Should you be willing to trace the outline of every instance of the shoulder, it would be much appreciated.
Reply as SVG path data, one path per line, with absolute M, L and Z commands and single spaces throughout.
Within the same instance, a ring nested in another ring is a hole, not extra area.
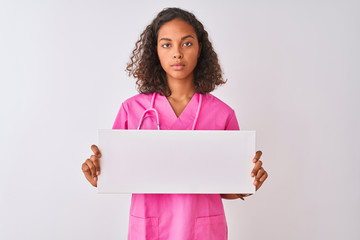
M 213 95 L 209 93 L 204 95 L 203 94 L 204 104 L 204 105 L 211 109 L 215 109 L 213 110 L 224 112 L 222 113 L 232 114 L 234 111 L 231 107 L 221 100 Z
M 201 124 L 199 124 L 199 129 L 208 130 L 239 130 L 239 126 L 237 120 L 235 112 L 231 107 L 221 100 L 213 95 L 208 93 L 208 94 L 203 95 L 203 101 L 202 106 L 200 110 L 203 113 L 201 118 L 199 117 Z
M 129 98 L 124 101 L 123 100 L 122 106 L 127 110 L 130 108 L 137 106 L 148 106 L 151 101 L 152 95 L 153 94 L 146 94 L 140 93 L 142 94 L 137 94 Z
M 149 95 L 141 93 L 140 93 L 126 99 L 123 103 L 126 104 L 131 104 L 135 102 L 139 102 L 150 101 L 152 96 L 152 94 L 147 94 Z
M 143 112 L 149 107 L 151 100 L 152 95 L 141 94 L 137 94 L 137 95 L 131 97 L 122 102 L 121 106 L 114 123 L 113 128 L 114 129 L 136 129 L 138 122 L 138 120 Z

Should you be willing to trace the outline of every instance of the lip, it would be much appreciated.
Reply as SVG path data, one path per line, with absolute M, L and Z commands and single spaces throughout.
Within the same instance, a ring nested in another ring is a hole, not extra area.
M 181 64 L 175 64 L 170 66 L 172 67 L 172 68 L 177 71 L 180 70 L 182 70 L 183 69 L 185 65 Z

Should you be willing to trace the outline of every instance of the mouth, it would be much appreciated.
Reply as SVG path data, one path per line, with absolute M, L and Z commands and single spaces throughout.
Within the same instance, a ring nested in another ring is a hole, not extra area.
M 170 66 L 172 67 L 172 68 L 177 71 L 180 70 L 182 70 L 183 69 L 185 65 L 183 64 L 175 64 Z

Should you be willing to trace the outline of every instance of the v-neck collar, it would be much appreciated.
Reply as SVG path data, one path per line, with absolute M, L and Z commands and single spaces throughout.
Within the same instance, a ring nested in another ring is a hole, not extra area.
M 194 96 L 198 93 L 195 92 L 194 94 L 183 110 L 180 114 L 181 115 L 177 116 L 169 100 L 164 96 L 167 102 L 167 104 L 170 108 L 173 114 L 177 119 L 182 118 L 183 114 L 185 111 L 189 111 L 188 109 L 193 105 L 194 99 L 198 96 Z
M 195 118 L 197 107 L 199 103 L 199 95 L 196 91 L 195 93 L 190 100 L 178 118 L 176 114 L 167 98 L 163 95 L 157 94 L 156 98 L 157 98 L 159 102 L 160 99 L 162 103 L 163 102 L 164 109 L 166 113 L 166 117 L 169 118 L 171 127 L 177 128 L 181 126 L 185 126 L 191 124 L 195 119 Z

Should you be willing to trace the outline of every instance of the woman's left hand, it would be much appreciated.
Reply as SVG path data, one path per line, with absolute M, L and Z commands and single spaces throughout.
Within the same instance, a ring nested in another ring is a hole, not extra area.
M 260 161 L 260 157 L 261 157 L 262 153 L 261 151 L 257 151 L 255 156 L 253 160 L 253 163 L 255 163 L 255 165 L 251 173 L 251 177 L 255 177 L 254 182 L 255 187 L 256 185 L 256 191 L 259 189 L 267 178 L 268 177 L 268 173 L 266 172 L 262 166 L 262 161 Z
M 254 184 L 256 187 L 256 191 L 259 189 L 267 178 L 268 177 L 268 173 L 266 172 L 262 166 L 262 161 L 260 161 L 260 156 L 261 158 L 262 153 L 261 151 L 257 151 L 254 158 L 252 160 L 255 165 L 251 173 L 251 177 L 254 177 Z M 225 199 L 235 199 L 239 198 L 243 200 L 244 200 L 244 197 L 247 197 L 253 195 L 251 194 L 221 194 L 221 197 Z

